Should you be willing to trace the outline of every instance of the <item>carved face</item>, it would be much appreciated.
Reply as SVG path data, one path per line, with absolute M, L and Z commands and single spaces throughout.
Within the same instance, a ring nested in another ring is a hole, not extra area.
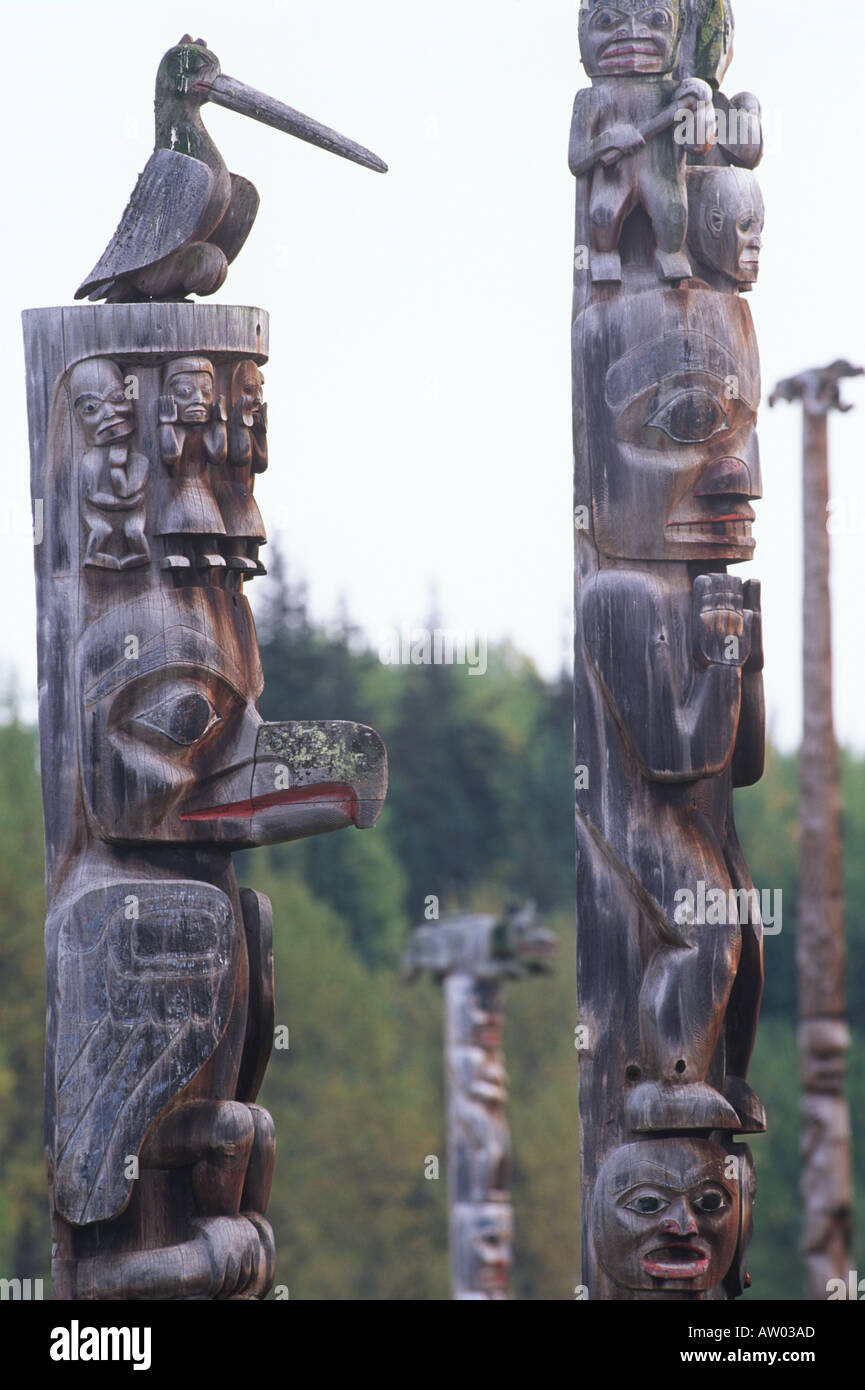
M 843 1091 L 847 1068 L 847 1056 L 850 1043 L 849 1027 L 842 1020 L 809 1020 L 800 1025 L 800 1054 L 803 1060 L 803 1088 L 807 1091 L 829 1094 L 839 1094 Z
M 754 514 L 749 502 L 762 494 L 755 421 L 760 394 L 759 362 L 750 314 L 742 300 L 710 291 L 653 289 L 637 295 L 622 295 L 581 315 L 581 345 L 576 357 L 575 400 L 577 477 L 575 505 L 591 505 L 598 550 L 611 557 L 659 560 L 720 559 L 730 561 L 750 559 L 755 545 L 750 533 Z
M 74 412 L 89 447 L 106 446 L 117 440 L 129 437 L 135 430 L 134 403 L 125 396 L 123 376 L 117 366 L 107 359 L 95 358 L 79 363 L 70 373 L 69 386 Z
M 453 1235 L 456 1247 L 460 1286 L 463 1290 L 489 1296 L 502 1295 L 507 1291 L 512 1260 L 513 1214 L 509 1204 L 486 1203 L 488 1204 L 456 1207 L 453 1219 Z
M 264 377 L 255 363 L 247 359 L 240 363 L 235 371 L 232 383 L 233 398 L 241 403 L 244 416 L 251 417 L 253 421 L 259 419 L 264 398 Z
M 255 708 L 263 683 L 253 621 L 246 602 L 216 589 L 190 588 L 131 603 L 90 627 L 81 643 L 80 660 L 85 676 L 81 712 L 81 740 L 85 801 L 98 836 L 110 842 L 152 844 L 183 842 L 241 847 L 278 842 L 360 822 L 354 777 L 337 780 L 339 768 L 319 773 L 328 753 L 313 746 L 285 747 L 280 734 L 295 727 L 264 723 Z
M 164 392 L 173 396 L 177 405 L 178 421 L 185 424 L 201 424 L 210 421 L 215 392 L 213 367 L 206 358 L 183 358 L 168 364 L 164 373 Z
M 688 244 L 695 258 L 738 286 L 747 287 L 755 283 L 758 277 L 765 214 L 762 196 L 757 180 L 751 171 L 732 167 L 724 168 L 705 167 L 691 170 L 688 176 L 689 210 L 689 227 Z
M 593 1234 L 596 1252 L 603 1268 L 621 1287 L 637 1290 L 672 1290 L 705 1291 L 718 1287 L 730 1269 L 739 1239 L 741 1204 L 738 1180 L 726 1177 L 731 1158 L 719 1145 L 703 1140 L 654 1140 L 625 1145 L 608 1155 L 598 1173 L 593 1201 Z
M 603 3 L 599 0 L 589 0 L 580 10 L 580 46 L 583 65 L 591 77 L 655 75 L 671 72 L 677 59 L 684 22 L 683 0 L 660 0 L 653 5 L 641 0 L 616 0 L 612 3 Z

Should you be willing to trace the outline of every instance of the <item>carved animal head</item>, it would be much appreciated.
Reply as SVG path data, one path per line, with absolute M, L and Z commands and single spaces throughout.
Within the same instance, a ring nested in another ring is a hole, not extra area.
M 584 67 L 591 77 L 660 75 L 672 72 L 678 58 L 686 21 L 685 0 L 657 0 L 657 4 L 638 0 L 584 0 L 579 17 L 580 50 Z
M 596 544 L 603 554 L 621 559 L 745 561 L 754 553 L 752 501 L 762 495 L 756 419 L 760 393 L 759 361 L 749 308 L 738 296 L 691 288 L 688 292 L 654 289 L 638 295 L 624 295 L 585 312 L 583 323 L 585 348 L 575 379 L 575 418 L 580 422 L 575 501 L 589 503 Z
M 182 37 L 178 44 L 165 53 L 159 65 L 156 82 L 156 95 L 157 103 L 167 98 L 181 101 L 190 106 L 201 106 L 208 98 L 207 88 L 198 83 L 208 83 L 220 74 L 221 66 L 218 58 L 208 48 L 205 40 L 199 38 L 194 40 L 187 34 Z
M 730 0 L 687 0 L 687 23 L 681 49 L 680 59 L 676 74 L 678 78 L 695 77 L 710 83 L 717 90 L 733 59 L 734 19 Z

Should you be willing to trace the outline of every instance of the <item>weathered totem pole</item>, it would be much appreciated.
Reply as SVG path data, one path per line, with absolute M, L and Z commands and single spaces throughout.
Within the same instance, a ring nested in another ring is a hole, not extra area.
M 575 470 L 575 702 L 579 1075 L 583 1219 L 583 1287 L 591 1300 L 724 1300 L 743 1291 L 754 1191 L 752 1156 L 734 1137 L 764 1129 L 764 1109 L 746 1082 L 762 989 L 762 928 L 757 897 L 735 835 L 732 788 L 757 782 L 763 769 L 764 716 L 759 586 L 727 572 L 753 555 L 751 502 L 762 494 L 755 421 L 760 397 L 759 361 L 751 317 L 742 295 L 757 278 L 764 208 L 752 170 L 762 154 L 759 103 L 750 94 L 726 98 L 719 89 L 732 55 L 733 18 L 728 0 L 586 0 L 580 11 L 580 53 L 592 85 L 576 94 L 569 163 L 576 180 L 575 296 L 572 327 Z
M 412 980 L 425 970 L 444 986 L 448 1177 L 452 1298 L 457 1301 L 509 1299 L 514 1214 L 510 1198 L 510 1136 L 506 1113 L 508 1082 L 503 1053 L 503 981 L 548 968 L 558 941 L 537 922 L 532 904 L 501 919 L 491 915 L 456 916 L 416 928 L 404 964 L 406 978 Z
M 800 1077 L 803 1091 L 801 1114 L 802 1199 L 804 1223 L 802 1243 L 808 1299 L 825 1301 L 835 1279 L 846 1289 L 851 1262 L 853 1194 L 851 1125 L 845 1085 L 850 1037 L 847 1019 L 840 776 L 833 721 L 829 509 L 828 418 L 830 411 L 852 409 L 840 400 L 840 381 L 863 372 L 842 361 L 778 383 L 769 402 L 801 400 L 803 407 L 803 734 L 800 759 L 800 879 L 797 913 L 797 950 Z
M 53 1215 L 53 1290 L 59 1299 L 258 1299 L 266 1294 L 273 1278 L 274 1240 L 265 1217 L 274 1159 L 273 1121 L 255 1101 L 273 1042 L 272 921 L 269 901 L 235 882 L 232 851 L 375 822 L 386 794 L 386 750 L 374 731 L 352 723 L 265 723 L 256 710 L 263 680 L 255 630 L 242 583 L 265 572 L 257 554 L 266 536 L 252 486 L 269 461 L 261 366 L 268 353 L 268 317 L 258 308 L 193 304 L 184 296 L 215 292 L 253 224 L 259 197 L 250 182 L 229 172 L 201 122 L 201 106 L 210 99 L 377 169 L 382 163 L 344 138 L 224 75 L 204 42 L 186 36 L 161 60 L 156 85 L 156 146 L 109 247 L 77 293 L 110 303 L 24 312 L 33 497 L 44 504 L 44 541 L 36 550 L 41 751 L 47 860 L 47 964 L 46 1143 Z

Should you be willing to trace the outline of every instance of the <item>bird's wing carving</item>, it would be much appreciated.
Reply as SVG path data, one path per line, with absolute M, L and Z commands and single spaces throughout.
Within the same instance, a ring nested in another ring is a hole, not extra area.
M 49 1141 L 53 1149 L 56 1208 L 67 1221 L 80 1225 L 114 1218 L 127 1206 L 132 1188 L 129 1158 L 137 1155 L 149 1127 L 212 1055 L 227 1026 L 235 987 L 234 918 L 230 900 L 221 890 L 202 882 L 181 881 L 130 881 L 91 889 L 48 919 L 47 932 L 51 993 L 47 1066 L 53 1070 L 57 1109 L 49 1121 Z
M 224 253 L 229 263 L 234 260 L 245 243 L 254 222 L 259 206 L 259 195 L 254 185 L 244 177 L 231 173 L 230 177 L 231 183 L 231 200 L 217 228 L 208 238 L 209 242 L 218 246 Z
M 81 299 L 107 285 L 113 280 L 150 266 L 195 239 L 201 220 L 210 200 L 214 179 L 210 169 L 201 161 L 179 152 L 161 148 L 153 153 L 142 172 L 112 239 L 97 264 L 76 291 L 75 298 Z

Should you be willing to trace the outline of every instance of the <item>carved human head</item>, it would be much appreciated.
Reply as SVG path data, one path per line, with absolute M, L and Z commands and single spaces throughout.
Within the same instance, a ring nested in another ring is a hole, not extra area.
M 751 171 L 734 167 L 705 167 L 690 168 L 688 175 L 689 216 L 688 225 L 688 247 L 694 258 L 739 288 L 750 288 L 759 276 L 759 262 L 765 216 L 763 199 L 757 179 Z
M 512 1260 L 513 1214 L 511 1206 L 504 1202 L 456 1206 L 454 1211 L 452 1229 L 460 1288 L 479 1297 L 502 1296 L 507 1291 Z
M 741 1200 L 738 1160 L 718 1144 L 707 1139 L 682 1139 L 646 1140 L 622 1146 L 606 1156 L 598 1172 L 592 1204 L 592 1230 L 596 1255 L 605 1272 L 621 1287 L 634 1290 L 705 1292 L 720 1285 L 730 1270 L 740 1238 Z
M 575 505 L 588 507 L 597 548 L 606 556 L 634 560 L 746 560 L 753 554 L 751 501 L 761 495 L 759 452 L 755 426 L 760 392 L 759 360 L 750 312 L 740 297 L 694 288 L 682 291 L 653 287 L 640 294 L 622 295 L 585 311 L 579 321 L 581 344 L 575 362 Z
M 174 359 L 166 364 L 163 373 L 163 392 L 172 395 L 177 403 L 178 419 L 181 423 L 202 424 L 210 419 L 215 391 L 213 366 L 209 359 L 199 356 L 187 356 Z
M 247 357 L 237 365 L 232 378 L 232 400 L 242 405 L 243 413 L 256 419 L 260 416 L 264 395 L 264 377 L 255 362 Z
M 123 376 L 116 364 L 105 358 L 91 358 L 77 364 L 69 374 L 68 387 L 74 412 L 89 447 L 106 446 L 133 433 L 135 426 L 133 401 L 126 396 Z
M 580 9 L 579 24 L 580 47 L 583 65 L 592 78 L 604 77 L 660 75 L 670 73 L 676 65 L 685 24 L 685 0 L 658 0 L 654 4 L 643 0 L 585 0 Z

